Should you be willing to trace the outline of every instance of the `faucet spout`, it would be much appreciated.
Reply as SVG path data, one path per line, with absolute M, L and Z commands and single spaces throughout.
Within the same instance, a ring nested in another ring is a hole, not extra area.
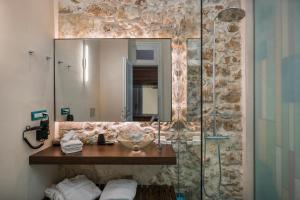
M 162 145 L 161 147 L 160 132 L 160 119 L 159 115 L 153 115 L 150 121 L 150 125 L 155 121 L 159 122 L 158 123 L 158 146 L 161 151 Z

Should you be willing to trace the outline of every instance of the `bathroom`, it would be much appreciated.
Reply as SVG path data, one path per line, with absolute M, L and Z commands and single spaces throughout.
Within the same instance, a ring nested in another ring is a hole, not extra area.
M 300 200 L 300 138 L 298 121 L 300 117 L 300 95 L 298 90 L 300 70 L 300 27 L 297 22 L 300 18 L 300 1 L 295 0 L 74 0 L 0 0 L 0 43 L 2 47 L 0 57 L 1 128 L 0 157 L 0 199 L 10 200 L 69 199 L 175 199 L 196 200 L 203 199 L 286 200 Z M 70 187 L 69 198 L 58 187 L 67 181 L 75 183 L 82 179 L 92 188 Z M 76 144 L 68 148 L 63 142 L 71 136 Z M 48 197 L 53 191 L 63 193 L 61 197 Z

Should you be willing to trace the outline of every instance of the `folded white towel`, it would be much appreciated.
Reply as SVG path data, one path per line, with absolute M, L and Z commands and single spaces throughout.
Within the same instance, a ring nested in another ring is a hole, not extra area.
M 133 180 L 121 179 L 117 180 L 113 180 L 108 182 L 103 191 L 99 200 L 133 200 L 136 194 L 137 184 L 137 182 Z
M 67 148 L 75 146 L 81 146 L 84 144 L 79 140 L 71 140 L 67 142 L 61 142 L 61 147 L 63 148 Z
M 55 185 L 52 185 L 52 186 L 46 189 L 45 192 L 45 196 L 52 200 L 64 200 L 64 198 L 61 192 L 57 189 Z
M 70 131 L 63 135 L 62 139 L 61 137 L 61 142 L 66 142 L 71 140 L 75 140 L 79 138 L 78 137 L 75 132 L 74 130 L 70 130 Z
M 71 146 L 66 148 L 62 147 L 61 149 L 63 153 L 68 154 L 79 152 L 83 151 L 82 150 L 82 146 Z
M 101 191 L 93 182 L 88 179 L 83 175 L 79 175 L 75 177 L 70 179 L 66 179 L 59 183 L 56 187 L 62 194 L 65 200 L 93 200 L 99 197 L 101 193 Z
M 72 129 L 71 131 L 70 131 L 64 135 L 60 142 L 61 146 L 61 150 L 66 154 L 78 152 L 83 150 L 82 149 L 83 144 L 78 138 L 78 137 Z

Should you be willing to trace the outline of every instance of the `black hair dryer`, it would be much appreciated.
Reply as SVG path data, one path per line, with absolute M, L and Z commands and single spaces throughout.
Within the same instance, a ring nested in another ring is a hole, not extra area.
M 44 141 L 48 139 L 48 135 L 50 134 L 49 127 L 49 118 L 48 113 L 43 113 L 43 118 L 40 122 L 40 126 L 30 127 L 31 126 L 26 126 L 25 130 L 23 132 L 23 140 L 33 149 L 37 149 L 43 146 L 44 145 Z M 26 136 L 26 132 L 27 133 L 31 132 L 34 131 L 36 132 L 36 141 L 40 142 L 39 143 L 38 145 L 32 145 L 32 144 Z

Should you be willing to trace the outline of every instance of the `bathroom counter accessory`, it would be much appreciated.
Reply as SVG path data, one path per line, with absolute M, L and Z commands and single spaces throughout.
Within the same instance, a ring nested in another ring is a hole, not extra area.
M 176 165 L 176 154 L 173 149 L 172 145 L 167 144 L 162 146 L 161 150 L 154 144 L 149 145 L 143 152 L 137 153 L 133 152 L 119 144 L 112 145 L 84 145 L 82 152 L 75 153 L 66 155 L 62 153 L 59 146 L 52 146 L 30 156 L 29 159 L 29 165 L 46 164 L 52 164 L 79 165 L 102 164 L 125 165 Z

